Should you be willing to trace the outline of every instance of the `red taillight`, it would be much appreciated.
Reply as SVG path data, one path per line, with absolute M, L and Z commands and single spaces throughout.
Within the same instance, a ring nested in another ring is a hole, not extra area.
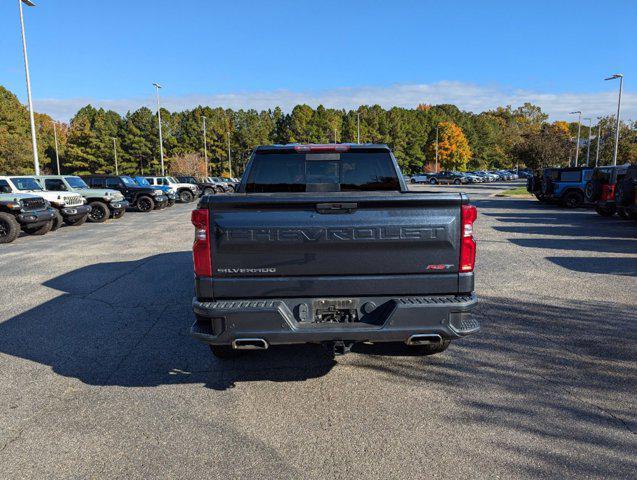
M 191 221 L 195 228 L 195 237 L 193 245 L 193 257 L 194 269 L 196 277 L 204 276 L 211 277 L 212 273 L 210 243 L 209 220 L 209 211 L 206 209 L 197 209 L 192 211 L 191 217 Z
M 350 149 L 349 145 L 337 144 L 309 144 L 305 145 L 297 145 L 294 147 L 295 151 L 300 152 L 340 152 L 347 151 Z
M 460 263 L 460 272 L 470 272 L 474 270 L 476 253 L 476 243 L 473 234 L 473 224 L 477 218 L 477 210 L 475 206 L 471 205 L 462 205 L 461 210 L 461 226 Z
M 604 201 L 614 201 L 615 189 L 615 185 L 613 184 L 603 184 L 602 187 L 602 191 L 601 200 Z

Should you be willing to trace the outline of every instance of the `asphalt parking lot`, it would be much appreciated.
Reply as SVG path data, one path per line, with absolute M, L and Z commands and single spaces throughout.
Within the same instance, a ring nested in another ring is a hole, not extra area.
M 537 204 L 534 200 L 491 197 L 507 185 L 489 184 L 464 187 L 414 187 L 426 190 L 464 190 L 479 208 L 477 286 L 482 332 L 455 343 L 443 354 L 427 357 L 412 356 L 402 347 L 361 346 L 352 353 L 334 358 L 319 346 L 278 347 L 221 363 L 213 358 L 206 347 L 190 339 L 192 286 L 190 204 L 148 214 L 128 213 L 121 221 L 65 228 L 42 237 L 24 237 L 0 248 L 0 478 L 583 478 L 634 478 L 637 467 L 637 308 L 637 223 L 603 218 L 586 209 L 571 211 Z

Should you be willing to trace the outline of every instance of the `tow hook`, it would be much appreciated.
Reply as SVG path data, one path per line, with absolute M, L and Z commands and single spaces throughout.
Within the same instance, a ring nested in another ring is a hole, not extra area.
M 353 341 L 335 341 L 333 342 L 327 342 L 326 347 L 332 352 L 334 356 L 338 356 L 343 355 L 350 352 L 352 347 L 354 343 Z

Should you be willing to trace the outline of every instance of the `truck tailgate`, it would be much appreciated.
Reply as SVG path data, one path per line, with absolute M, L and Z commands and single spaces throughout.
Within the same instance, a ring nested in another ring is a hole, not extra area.
M 291 296 L 302 290 L 309 296 L 315 288 L 318 294 L 326 296 L 391 294 L 395 291 L 404 294 L 454 293 L 458 292 L 461 208 L 468 200 L 463 194 L 384 193 L 252 194 L 207 197 L 205 206 L 210 207 L 211 252 L 213 275 L 211 280 L 215 298 L 259 298 Z

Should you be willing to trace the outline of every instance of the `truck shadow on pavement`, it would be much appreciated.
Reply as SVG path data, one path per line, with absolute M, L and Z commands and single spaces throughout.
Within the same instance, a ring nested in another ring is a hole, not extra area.
M 78 379 L 89 385 L 148 386 L 176 383 L 201 383 L 213 389 L 225 389 L 240 381 L 262 380 L 283 381 L 300 381 L 324 375 L 335 365 L 334 357 L 321 347 L 278 347 L 230 361 L 220 361 L 214 358 L 208 348 L 190 337 L 189 331 L 194 318 L 190 307 L 193 294 L 192 259 L 190 251 L 156 255 L 136 261 L 95 264 L 72 271 L 45 282 L 44 287 L 60 291 L 60 296 L 0 323 L 0 352 L 50 366 L 57 374 Z

